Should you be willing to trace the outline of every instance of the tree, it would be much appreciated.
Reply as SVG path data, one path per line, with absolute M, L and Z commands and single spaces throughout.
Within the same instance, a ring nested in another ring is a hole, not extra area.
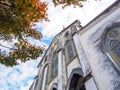
M 41 32 L 38 31 L 32 28 L 34 26 L 36 26 L 35 22 L 42 22 L 42 20 L 44 20 L 48 21 L 48 17 L 47 12 L 48 8 L 47 7 L 47 3 L 40 0 L 0 0 L 0 40 L 7 41 L 8 43 L 10 42 L 14 42 L 12 41 L 17 40 L 12 47 L 9 47 L 5 45 L 0 43 L 0 47 L 2 47 L 9 49 L 10 50 L 3 50 L 0 48 L 0 63 L 1 63 L 7 66 L 13 66 L 18 64 L 17 61 L 18 60 L 22 60 L 20 61 L 25 62 L 30 59 L 35 59 L 39 57 L 42 53 L 43 49 L 42 47 L 33 45 L 28 42 L 26 38 L 28 37 L 32 37 L 35 39 L 41 39 L 42 35 Z M 52 0 L 55 6 L 58 5 L 62 4 L 63 6 L 63 8 L 70 5 L 78 6 L 82 7 L 82 3 L 88 0 Z
M 35 39 L 40 39 L 42 36 L 41 32 L 38 31 L 32 28 L 32 27 L 36 25 L 35 22 L 42 22 L 42 20 L 48 20 L 47 15 L 47 3 L 39 0 L 0 0 L 0 40 L 6 41 L 8 42 L 12 42 L 15 40 L 17 40 L 17 42 L 11 47 L 6 46 L 2 44 L 0 44 L 0 47 L 3 47 L 9 49 L 8 51 L 2 51 L 4 50 L 0 49 L 0 62 L 1 63 L 7 66 L 13 66 L 18 64 L 17 61 L 18 60 L 22 60 L 20 61 L 24 62 L 30 59 L 35 59 L 41 55 L 43 50 L 43 48 L 42 47 L 33 45 L 28 42 L 26 38 L 29 37 L 31 37 Z
M 78 6 L 82 7 L 83 6 L 82 3 L 88 0 L 53 0 L 53 2 L 55 6 L 58 5 L 62 4 L 63 6 L 63 8 L 70 5 Z

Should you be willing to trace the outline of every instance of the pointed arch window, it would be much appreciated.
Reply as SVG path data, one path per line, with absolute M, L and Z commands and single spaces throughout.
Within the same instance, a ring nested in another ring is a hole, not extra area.
M 55 53 L 52 60 L 51 69 L 51 80 L 53 80 L 58 74 L 58 55 L 56 54 Z
M 120 24 L 119 26 L 115 26 L 109 29 L 106 34 L 105 39 L 105 47 L 107 52 L 110 56 L 116 65 L 120 68 Z
M 75 58 L 76 54 L 74 44 L 72 40 L 68 40 L 65 45 L 65 55 L 67 63 L 68 64 L 69 63 Z

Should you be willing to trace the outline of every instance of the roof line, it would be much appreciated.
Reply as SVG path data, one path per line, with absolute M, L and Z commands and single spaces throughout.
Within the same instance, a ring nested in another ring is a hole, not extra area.
M 62 33 L 72 25 L 78 21 L 79 20 L 75 20 L 75 21 L 65 28 L 59 33 L 56 35 L 55 36 L 51 42 L 49 46 L 41 60 L 39 64 L 38 63 L 38 68 L 41 62 L 42 62 L 44 58 L 47 53 L 47 52 L 51 46 L 56 37 Z

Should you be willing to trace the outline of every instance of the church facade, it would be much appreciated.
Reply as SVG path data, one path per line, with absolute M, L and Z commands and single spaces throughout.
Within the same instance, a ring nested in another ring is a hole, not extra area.
M 81 26 L 79 20 L 77 20 L 70 25 L 58 34 L 55 36 L 53 40 L 42 59 L 39 64 L 38 66 L 39 70 L 38 69 L 38 74 L 35 78 L 34 81 L 29 90 L 120 90 L 120 0 L 118 0 L 114 3 L 84 27 Z

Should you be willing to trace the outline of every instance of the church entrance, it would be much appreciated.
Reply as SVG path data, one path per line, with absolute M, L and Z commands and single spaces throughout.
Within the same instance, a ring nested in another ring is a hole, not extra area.
M 82 81 L 83 80 L 81 76 L 78 74 L 73 74 L 73 76 L 70 83 L 69 90 L 86 90 L 85 87 L 85 86 Z
M 83 80 L 83 74 L 81 69 L 77 68 L 75 69 L 71 72 L 71 73 L 68 83 L 68 89 L 66 90 L 86 90 Z
M 51 89 L 54 90 L 58 90 L 55 88 Z

